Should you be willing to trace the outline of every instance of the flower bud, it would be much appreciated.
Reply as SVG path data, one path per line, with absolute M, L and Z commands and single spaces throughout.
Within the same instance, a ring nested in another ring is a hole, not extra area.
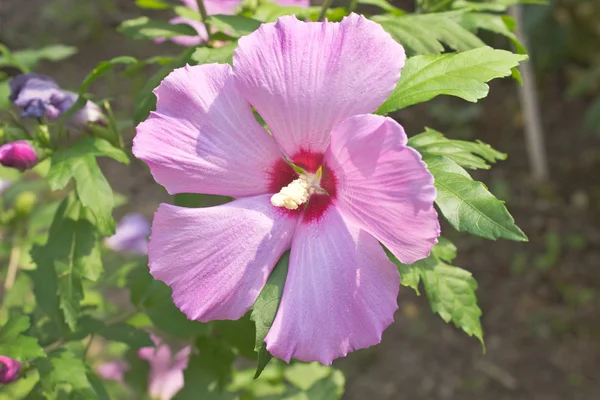
M 11 167 L 23 171 L 31 168 L 37 164 L 38 158 L 34 148 L 26 141 L 16 141 L 0 146 L 0 164 L 6 167 Z
M 7 384 L 13 382 L 18 379 L 21 367 L 21 363 L 14 359 L 4 356 L 0 356 L 0 384 Z
M 20 193 L 17 197 L 15 201 L 15 209 L 18 215 L 22 216 L 26 216 L 30 214 L 33 209 L 36 201 L 36 197 L 35 193 L 28 191 Z

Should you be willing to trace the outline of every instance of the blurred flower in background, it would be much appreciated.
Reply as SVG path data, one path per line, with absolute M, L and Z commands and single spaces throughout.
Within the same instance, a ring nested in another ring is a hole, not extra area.
M 189 345 L 173 355 L 170 347 L 166 344 L 161 342 L 159 338 L 152 334 L 152 339 L 155 344 L 155 347 L 145 347 L 139 350 L 138 355 L 141 359 L 148 361 L 150 368 L 148 383 L 148 393 L 152 399 L 161 400 L 171 400 L 175 395 L 184 385 L 184 379 L 183 372 L 187 367 L 191 350 Z M 98 369 L 98 373 L 104 379 L 124 383 L 124 375 L 129 369 L 127 363 L 121 360 L 116 360 L 101 365 Z
M 198 36 L 178 36 L 169 38 L 170 41 L 183 46 L 196 46 L 209 40 L 206 28 L 202 22 L 192 19 L 179 16 L 168 21 L 172 24 L 185 24 L 189 25 L 197 31 Z M 235 14 L 238 7 L 242 4 L 243 0 L 204 0 L 205 8 L 208 15 L 214 15 L 218 14 L 231 15 Z M 272 0 L 282 6 L 295 6 L 306 7 L 310 6 L 310 0 Z M 185 6 L 197 12 L 199 11 L 197 0 L 181 0 Z M 158 39 L 157 42 L 164 42 L 166 39 Z
M 0 146 L 0 164 L 6 167 L 16 168 L 17 169 L 23 171 L 31 168 L 37 164 L 38 158 L 35 150 L 32 145 L 25 141 L 16 141 Z
M 16 381 L 18 378 L 21 367 L 21 363 L 14 359 L 4 356 L 0 356 L 0 384 L 7 384 Z
M 0 179 L 0 194 L 1 194 L 12 185 L 12 182 L 10 181 Z
M 122 219 L 117 226 L 115 235 L 106 239 L 106 243 L 109 248 L 118 252 L 127 252 L 145 255 L 147 254 L 148 237 L 151 231 L 151 225 L 147 218 L 138 213 L 126 214 Z
M 68 110 L 74 105 L 77 99 L 78 95 L 73 92 L 62 90 L 52 78 L 42 75 L 33 73 L 16 75 L 10 82 L 10 92 L 9 99 L 18 107 L 23 110 L 21 117 L 45 118 L 51 121 L 56 121 Z M 89 123 L 104 123 L 104 116 L 101 109 L 95 103 L 88 101 L 84 107 L 69 118 L 66 124 L 69 128 L 82 130 L 87 128 Z

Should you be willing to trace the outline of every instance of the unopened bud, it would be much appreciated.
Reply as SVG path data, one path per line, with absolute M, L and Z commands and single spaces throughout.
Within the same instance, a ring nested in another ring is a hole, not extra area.
M 0 356 L 0 384 L 7 384 L 13 382 L 18 379 L 21 367 L 21 363 L 14 359 L 4 356 Z
M 37 164 L 38 158 L 34 148 L 26 141 L 16 141 L 0 146 L 0 164 L 6 167 L 11 167 L 23 171 L 31 168 Z

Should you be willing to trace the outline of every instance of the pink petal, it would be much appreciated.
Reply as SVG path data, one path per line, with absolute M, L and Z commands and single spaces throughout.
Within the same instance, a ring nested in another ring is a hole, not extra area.
M 268 193 L 271 182 L 269 172 L 282 158 L 278 148 L 268 133 L 256 122 L 250 106 L 242 97 L 236 88 L 229 65 L 208 64 L 176 69 L 154 91 L 157 97 L 157 111 L 152 113 L 147 120 L 138 125 L 133 150 L 135 156 L 148 164 L 156 181 L 165 187 L 170 194 L 186 192 L 225 195 L 236 197 Z
M 297 217 L 271 205 L 269 194 L 255 197 L 239 199 L 221 206 L 206 208 L 190 209 L 161 204 L 154 219 L 149 247 L 150 271 L 154 277 L 168 284 L 173 290 L 174 303 L 191 319 L 206 321 L 221 319 L 237 319 L 244 315 L 253 304 L 278 259 L 289 248 Z
M 344 356 L 350 351 L 371 346 L 380 342 L 383 330 L 392 323 L 397 304 L 396 300 L 400 281 L 397 269 L 388 259 L 379 243 L 371 235 L 344 221 L 335 207 L 329 207 L 318 221 L 299 225 L 294 236 L 290 258 L 289 270 L 281 303 L 274 322 L 266 338 L 267 348 L 271 354 L 288 362 L 292 357 L 304 361 L 318 361 L 328 366 L 335 358 Z
M 335 178 L 336 191 L 333 201 L 343 215 L 371 234 L 381 242 L 403 263 L 412 263 L 428 256 L 440 233 L 439 221 L 433 203 L 436 197 L 433 178 L 422 161 L 419 153 L 406 145 L 407 138 L 402 127 L 391 118 L 373 115 L 357 115 L 346 120 L 334 128 L 330 147 L 325 155 L 324 167 L 331 170 Z
M 404 49 L 397 43 L 376 23 L 354 13 L 339 23 L 301 22 L 293 16 L 282 17 L 275 23 L 264 24 L 256 31 L 240 39 L 234 57 L 234 73 L 241 92 L 263 117 L 277 141 L 293 162 L 307 154 L 317 157 L 325 151 L 330 140 L 330 131 L 334 125 L 355 114 L 374 112 L 389 95 L 398 81 L 405 59 Z

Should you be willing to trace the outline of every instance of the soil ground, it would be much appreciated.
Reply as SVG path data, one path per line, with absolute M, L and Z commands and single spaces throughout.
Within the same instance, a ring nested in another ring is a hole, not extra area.
M 508 160 L 497 164 L 490 172 L 476 173 L 476 178 L 484 181 L 497 196 L 504 199 L 517 222 L 530 239 L 530 243 L 496 242 L 459 235 L 446 225 L 442 231 L 458 245 L 459 254 L 455 264 L 472 272 L 479 283 L 478 296 L 482 311 L 487 351 L 484 355 L 478 341 L 449 325 L 432 313 L 424 296 L 418 297 L 408 288 L 402 288 L 396 322 L 384 333 L 382 345 L 354 353 L 335 364 L 347 373 L 346 400 L 429 399 L 460 400 L 594 400 L 600 398 L 600 243 L 600 136 L 582 130 L 581 121 L 587 101 L 565 101 L 563 73 L 558 71 L 538 78 L 551 176 L 551 183 L 539 186 L 531 182 L 515 83 L 510 80 L 494 82 L 488 98 L 474 106 L 459 100 L 445 99 L 403 111 L 396 116 L 410 135 L 421 132 L 424 126 L 430 126 L 457 138 L 477 138 L 508 154 Z M 113 30 L 118 21 L 139 15 L 134 7 L 126 1 L 100 0 L 92 7 L 89 2 L 55 1 L 27 0 L 27 10 L 19 0 L 2 0 L 0 4 L 0 39 L 13 49 L 56 42 L 75 45 L 80 49 L 77 55 L 59 64 L 43 63 L 37 71 L 53 76 L 64 86 L 73 89 L 98 62 L 120 55 L 147 56 L 174 52 L 177 48 L 127 41 Z M 107 162 L 104 167 L 115 190 L 130 197 L 129 210 L 137 210 L 151 216 L 158 203 L 170 201 L 169 196 L 155 183 L 141 163 L 126 169 Z M 129 97 L 125 92 L 129 82 L 107 80 L 91 89 L 97 96 L 113 97 L 113 106 L 123 118 L 132 113 Z M 91 14 L 83 23 L 76 12 Z

